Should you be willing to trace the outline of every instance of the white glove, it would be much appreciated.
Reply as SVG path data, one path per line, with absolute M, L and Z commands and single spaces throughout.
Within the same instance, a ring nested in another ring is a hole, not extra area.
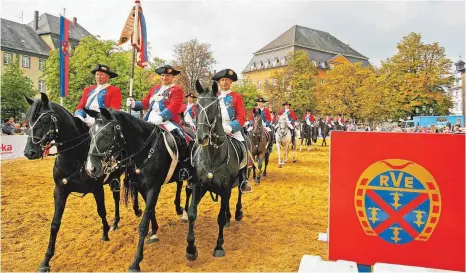
M 250 122 L 248 121 L 247 120 L 244 124 L 244 127 L 248 126 Z
M 91 117 L 88 114 L 85 119 L 84 120 L 84 121 L 88 127 L 92 127 L 90 126 L 94 125 L 95 121 L 95 118 Z
M 195 126 L 194 122 L 190 122 L 189 124 L 191 127 L 195 127 Z
M 159 125 L 163 122 L 163 118 L 159 115 L 154 115 L 150 116 L 148 121 L 151 123 L 156 124 L 154 125 Z
M 231 126 L 227 124 L 223 124 L 223 128 L 225 132 L 227 135 L 231 133 L 233 129 L 232 128 Z
M 136 107 L 135 106 L 135 101 L 132 97 L 128 97 L 130 98 L 127 98 L 126 106 L 128 106 L 132 108 Z

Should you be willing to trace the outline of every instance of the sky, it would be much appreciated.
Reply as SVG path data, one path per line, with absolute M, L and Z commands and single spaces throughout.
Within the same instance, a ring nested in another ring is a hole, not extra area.
M 214 57 L 217 62 L 214 66 L 215 70 L 230 68 L 240 74 L 252 58 L 254 53 L 295 25 L 326 31 L 368 58 L 373 65 L 379 66 L 381 61 L 393 56 L 396 52 L 396 45 L 402 38 L 412 32 L 421 33 L 424 43 L 437 42 L 446 49 L 446 56 L 457 62 L 460 55 L 465 61 L 465 1 L 431 1 L 427 2 L 411 1 L 277 1 L 168 1 L 140 0 L 145 15 L 150 46 L 150 58 L 158 57 L 169 61 L 173 59 L 173 51 L 174 45 L 194 39 L 211 45 Z M 46 13 L 58 16 L 65 10 L 65 15 L 69 20 L 76 16 L 78 23 L 91 33 L 107 40 L 118 40 L 127 17 L 134 2 L 130 0 L 34 0 L 1 0 L 1 18 L 27 24 L 33 20 L 35 9 L 41 14 Z

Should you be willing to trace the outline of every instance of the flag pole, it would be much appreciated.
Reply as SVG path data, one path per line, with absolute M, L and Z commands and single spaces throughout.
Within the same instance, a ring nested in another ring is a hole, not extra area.
M 131 99 L 133 96 L 133 80 L 134 74 L 135 56 L 135 52 L 136 50 L 134 46 L 132 48 L 132 64 L 130 78 L 129 96 Z M 131 113 L 131 106 L 128 106 L 128 109 L 130 115 Z
M 60 106 L 64 107 L 63 106 L 63 98 L 64 97 L 60 96 Z M 63 11 L 63 17 L 65 17 L 66 8 L 64 8 Z

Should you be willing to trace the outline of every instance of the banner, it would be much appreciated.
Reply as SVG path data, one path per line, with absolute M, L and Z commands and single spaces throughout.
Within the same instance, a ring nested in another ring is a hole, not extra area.
M 461 271 L 465 271 L 465 135 L 455 134 L 429 134 L 354 132 L 336 132 L 331 132 L 332 140 L 330 151 L 330 201 L 329 224 L 329 259 L 354 261 L 359 264 L 372 265 L 377 262 Z
M 60 19 L 60 74 L 60 97 L 65 97 L 68 95 L 69 83 L 69 22 L 65 17 L 61 16 Z
M 17 158 L 24 157 L 24 149 L 26 145 L 28 137 L 27 135 L 2 135 L 1 138 L 1 160 Z

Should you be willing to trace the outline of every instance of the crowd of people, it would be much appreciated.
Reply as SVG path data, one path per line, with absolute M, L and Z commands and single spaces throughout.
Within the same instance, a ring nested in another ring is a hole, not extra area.
M 2 127 L 2 131 L 1 134 L 4 135 L 22 135 L 26 133 L 27 132 L 27 128 L 28 126 L 26 121 L 15 122 L 15 118 L 11 117 L 4 120 Z

